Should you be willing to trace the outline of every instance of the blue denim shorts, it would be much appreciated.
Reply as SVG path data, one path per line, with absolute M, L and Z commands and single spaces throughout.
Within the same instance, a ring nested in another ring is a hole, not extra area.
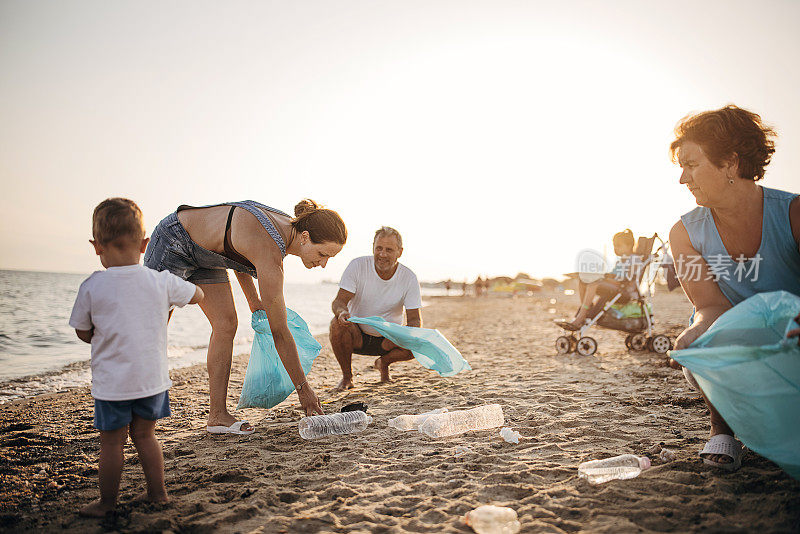
M 122 401 L 94 400 L 94 426 L 100 431 L 112 431 L 127 426 L 132 420 L 134 414 L 151 421 L 171 416 L 168 391 L 163 392 L 149 397 Z
M 199 246 L 193 241 L 180 222 L 176 212 L 166 217 L 156 226 L 151 235 L 144 257 L 144 266 L 159 271 L 167 270 L 185 280 L 198 284 L 228 283 L 229 279 L 227 269 L 231 269 L 255 276 L 255 271 L 222 255 Z

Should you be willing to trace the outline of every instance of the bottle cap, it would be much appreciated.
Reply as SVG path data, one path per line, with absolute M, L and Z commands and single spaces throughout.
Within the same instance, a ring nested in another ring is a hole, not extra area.
M 649 458 L 647 457 L 638 457 L 640 469 L 644 470 L 649 469 L 651 466 L 651 462 Z

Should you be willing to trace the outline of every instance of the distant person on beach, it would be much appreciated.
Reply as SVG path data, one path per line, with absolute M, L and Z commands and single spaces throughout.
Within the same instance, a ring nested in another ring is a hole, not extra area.
M 334 317 L 330 324 L 330 340 L 343 376 L 336 389 L 342 390 L 354 388 L 351 363 L 353 353 L 378 357 L 373 365 L 380 371 L 381 382 L 390 381 L 388 366 L 399 361 L 411 360 L 413 356 L 410 351 L 397 346 L 370 327 L 349 322 L 349 316 L 364 317 L 379 316 L 393 323 L 402 324 L 404 307 L 408 326 L 422 327 L 420 287 L 416 275 L 407 267 L 397 262 L 403 251 L 401 234 L 395 229 L 384 226 L 376 231 L 373 243 L 373 255 L 356 258 L 351 261 L 343 274 L 339 285 L 340 289 L 332 305 Z
M 339 253 L 346 241 L 347 231 L 344 223 L 337 213 L 306 199 L 294 206 L 295 218 L 278 210 L 253 201 L 233 202 L 200 207 L 183 205 L 160 222 L 154 230 L 144 258 L 144 265 L 158 271 L 167 270 L 200 286 L 206 295 L 201 307 L 212 327 L 207 359 L 210 398 L 207 431 L 216 434 L 251 434 L 254 428 L 246 421 L 237 421 L 228 411 L 226 402 L 234 339 L 238 323 L 227 268 L 234 271 L 252 312 L 264 310 L 268 318 L 276 349 L 287 372 L 296 388 L 299 400 L 306 414 L 323 413 L 318 397 L 305 377 L 294 340 L 289 330 L 283 292 L 283 260 L 287 254 L 298 256 L 306 268 L 325 267 L 329 259 Z M 258 279 L 258 291 L 254 285 L 253 277 Z
M 575 317 L 571 322 L 559 321 L 559 325 L 568 330 L 576 331 L 581 329 L 591 312 L 596 313 L 609 300 L 618 293 L 625 283 L 635 279 L 635 264 L 631 261 L 635 245 L 635 239 L 633 233 L 629 228 L 613 236 L 613 244 L 615 253 L 619 258 L 611 271 L 598 280 L 589 283 L 579 280 L 579 297 L 581 301 L 581 305 Z
M 481 277 L 482 276 L 478 276 L 474 282 L 473 284 L 475 297 L 478 297 L 482 295 L 483 291 L 483 281 Z
M 758 186 L 774 152 L 774 130 L 763 124 L 759 115 L 732 105 L 723 108 L 685 117 L 675 128 L 676 138 L 670 146 L 672 156 L 682 167 L 680 183 L 686 185 L 694 197 L 698 207 L 683 215 L 671 230 L 670 239 L 677 272 L 683 289 L 695 308 L 692 323 L 676 340 L 676 349 L 686 348 L 712 325 L 722 313 L 755 294 L 781 290 L 800 296 L 800 201 L 797 194 Z M 732 430 L 706 397 L 711 416 L 711 438 L 700 454 L 705 463 L 733 471 L 740 466 L 742 449 Z M 699 386 L 690 372 L 684 369 L 687 380 L 699 391 Z M 670 361 L 670 365 L 680 369 L 678 362 Z
M 91 344 L 92 395 L 94 399 L 94 425 L 100 432 L 99 478 L 100 498 L 82 508 L 79 514 L 91 517 L 102 517 L 116 507 L 124 459 L 123 450 L 129 434 L 136 448 L 147 485 L 146 498 L 154 502 L 168 501 L 164 481 L 164 466 L 161 446 L 154 434 L 156 420 L 170 416 L 168 391 L 172 384 L 169 377 L 167 355 L 167 323 L 170 307 L 198 303 L 203 299 L 203 290 L 167 272 L 160 273 L 138 264 L 147 244 L 142 212 L 133 201 L 121 198 L 110 198 L 100 203 L 93 212 L 91 242 L 105 270 L 95 272 L 81 284 L 69 321 L 80 340 Z

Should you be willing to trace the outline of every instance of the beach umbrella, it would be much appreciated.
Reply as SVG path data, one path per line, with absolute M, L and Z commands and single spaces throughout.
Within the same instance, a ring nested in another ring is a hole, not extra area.
M 438 330 L 432 329 L 405 326 L 390 322 L 380 317 L 350 317 L 349 321 L 370 326 L 398 346 L 412 351 L 413 356 L 424 367 L 436 371 L 442 376 L 452 376 L 463 370 L 471 370 L 470 366 L 460 353 Z
M 800 297 L 782 291 L 754 295 L 721 315 L 710 328 L 686 349 L 669 353 L 672 358 L 690 370 L 703 391 L 737 436 L 747 447 L 776 463 L 796 479 L 800 479 L 800 349 L 797 338 L 786 338 L 786 333 L 797 325 L 793 320 L 800 311 Z

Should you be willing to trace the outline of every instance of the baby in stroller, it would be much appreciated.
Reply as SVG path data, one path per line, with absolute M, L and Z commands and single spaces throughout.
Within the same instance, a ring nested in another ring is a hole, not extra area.
M 624 288 L 626 284 L 637 283 L 638 277 L 637 268 L 641 267 L 641 262 L 634 261 L 634 255 L 635 241 L 633 233 L 629 228 L 614 235 L 613 240 L 614 251 L 619 258 L 611 272 L 607 273 L 600 279 L 592 282 L 586 283 L 579 279 L 579 296 L 581 300 L 581 305 L 576 315 L 572 321 L 558 321 L 559 326 L 569 331 L 579 331 L 586 323 L 587 317 L 593 317 L 605 304 L 608 300 L 612 298 Z

